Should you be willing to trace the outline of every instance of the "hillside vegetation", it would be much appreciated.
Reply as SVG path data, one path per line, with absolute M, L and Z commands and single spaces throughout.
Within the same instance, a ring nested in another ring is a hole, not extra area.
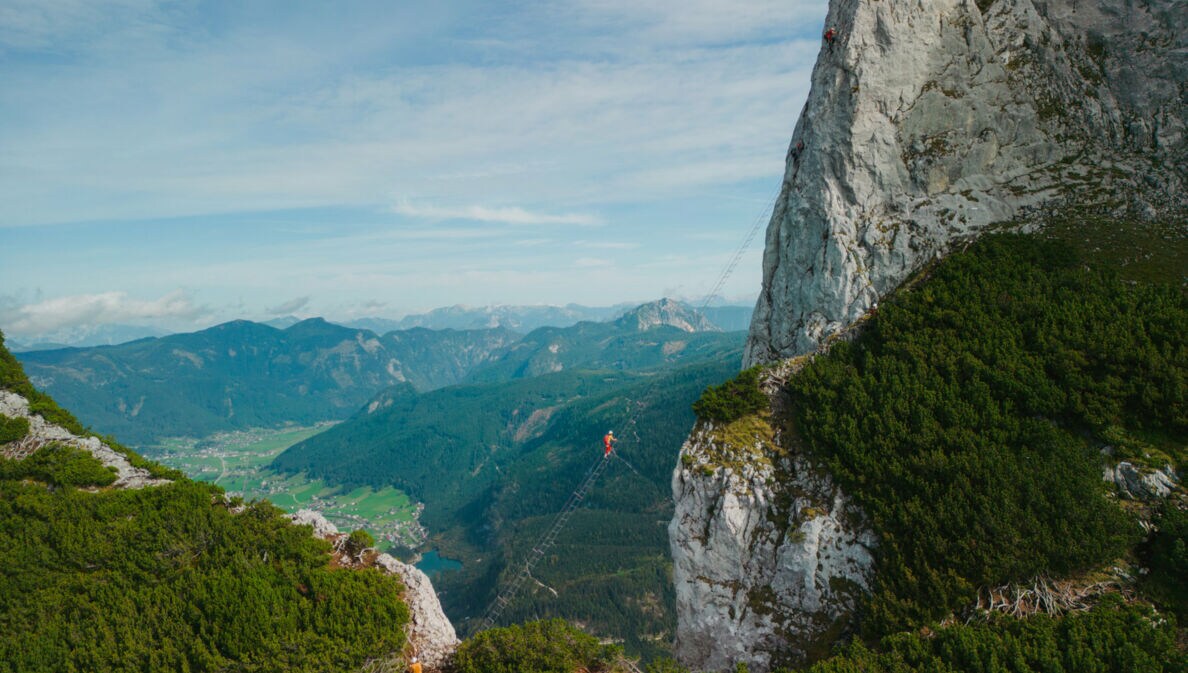
M 1063 245 L 1027 237 L 991 237 L 943 263 L 925 283 L 885 304 L 865 335 L 854 344 L 841 343 L 806 367 L 788 386 L 794 431 L 864 509 L 881 538 L 877 554 L 877 585 L 864 622 L 868 633 L 889 633 L 940 618 L 970 602 L 978 589 L 1045 573 L 1061 575 L 1091 568 L 1123 555 L 1137 539 L 1138 527 L 1107 495 L 1101 476 L 1101 448 L 1126 436 L 1180 455 L 1188 432 L 1188 345 L 1188 301 L 1176 286 L 1124 283 L 1111 273 L 1088 270 Z
M 292 526 L 280 511 L 264 502 L 239 507 L 225 501 L 221 490 L 158 468 L 156 472 L 177 480 L 171 484 L 135 490 L 103 490 L 114 475 L 87 452 L 50 446 L 21 461 L 0 457 L 0 625 L 0 672 L 71 671 L 302 671 L 353 670 L 369 658 L 401 650 L 404 644 L 403 626 L 409 618 L 398 579 L 374 571 L 330 570 L 329 543 L 312 538 L 307 527 Z M 33 389 L 0 340 L 0 388 L 28 396 L 53 421 L 81 433 L 74 418 Z
M 735 335 L 735 349 L 709 362 L 645 374 L 608 371 L 569 371 L 501 383 L 453 387 L 420 394 L 406 387 L 387 390 L 352 419 L 288 450 L 275 461 L 274 467 L 351 485 L 396 485 L 426 505 L 421 521 L 431 533 L 431 545 L 464 562 L 463 569 L 434 577 L 447 613 L 464 632 L 493 598 L 496 590 L 545 530 L 590 466 L 602 456 L 601 436 L 610 428 L 619 435 L 622 459 L 612 457 L 612 464 L 534 574 L 542 584 L 532 586 L 507 610 L 503 624 L 544 617 L 562 617 L 586 624 L 593 633 L 622 639 L 633 652 L 661 653 L 667 650 L 673 628 L 673 600 L 666 528 L 672 509 L 668 500 L 672 463 L 693 419 L 689 405 L 706 385 L 736 372 L 741 353 L 741 335 Z

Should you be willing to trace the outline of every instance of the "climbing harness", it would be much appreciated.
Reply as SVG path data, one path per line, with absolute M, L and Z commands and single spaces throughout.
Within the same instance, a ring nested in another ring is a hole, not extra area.
M 628 461 L 620 455 L 616 449 L 599 458 L 587 471 L 579 486 L 572 494 L 558 513 L 547 531 L 530 550 L 512 580 L 507 583 L 488 607 L 481 620 L 479 630 L 492 628 L 508 606 L 516 597 L 531 576 L 533 570 L 554 543 L 591 488 L 609 465 L 612 457 L 618 458 L 630 469 L 642 478 L 642 474 Z M 764 211 L 759 213 L 745 239 L 735 252 L 698 308 L 698 313 L 702 314 L 735 270 L 757 234 L 766 214 L 771 212 L 779 195 L 778 191 Z M 633 428 L 643 407 L 642 403 L 637 402 L 624 425 L 628 429 Z M 626 663 L 634 672 L 639 673 L 639 669 L 629 661 L 623 659 L 621 663 Z M 653 383 L 641 397 L 646 399 L 657 382 Z M 637 431 L 634 436 L 639 440 Z

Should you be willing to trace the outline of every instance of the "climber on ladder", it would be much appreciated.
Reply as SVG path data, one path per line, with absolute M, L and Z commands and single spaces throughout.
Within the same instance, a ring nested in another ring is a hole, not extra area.
M 613 434 L 613 431 L 608 431 L 603 439 L 605 448 L 604 458 L 609 457 L 613 449 L 613 445 L 616 440 Z

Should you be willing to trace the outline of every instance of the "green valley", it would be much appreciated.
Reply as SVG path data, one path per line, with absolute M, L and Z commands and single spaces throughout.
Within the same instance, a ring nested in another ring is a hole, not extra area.
M 273 472 L 268 466 L 276 456 L 294 444 L 323 432 L 333 424 L 322 424 L 312 427 L 294 427 L 278 429 L 259 429 L 219 434 L 202 440 L 174 439 L 144 450 L 146 455 L 193 478 L 220 486 L 230 495 L 250 500 L 267 500 L 290 513 L 307 507 L 318 511 L 342 530 L 366 529 L 384 547 L 415 547 L 422 543 L 424 535 L 417 521 L 420 509 L 404 492 L 392 487 L 374 489 L 368 486 L 349 488 L 334 486 L 299 474 L 287 475 Z

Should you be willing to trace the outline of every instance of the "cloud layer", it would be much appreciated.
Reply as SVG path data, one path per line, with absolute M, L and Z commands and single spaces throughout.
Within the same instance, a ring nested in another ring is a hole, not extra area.
M 218 317 L 265 316 L 298 298 L 310 298 L 296 310 L 330 314 L 377 302 L 399 311 L 460 303 L 615 303 L 681 287 L 690 295 L 710 283 L 779 183 L 786 146 L 807 89 L 826 0 L 658 0 L 646 3 L 618 0 L 400 3 L 366 0 L 340 5 L 269 0 L 247 3 L 179 3 L 162 0 L 11 0 L 0 4 L 0 286 L 9 295 L 56 297 L 0 314 L 0 330 L 51 325 L 57 320 L 113 320 L 138 302 L 152 304 L 182 286 Z M 757 250 L 726 291 L 742 295 L 757 289 Z
M 194 320 L 209 312 L 205 308 L 197 306 L 185 291 L 176 290 L 154 300 L 140 300 L 131 298 L 122 292 L 110 292 L 59 297 L 26 304 L 16 304 L 10 300 L 6 305 L 0 305 L 0 322 L 6 334 L 17 337 L 34 336 L 83 325 L 170 320 Z

